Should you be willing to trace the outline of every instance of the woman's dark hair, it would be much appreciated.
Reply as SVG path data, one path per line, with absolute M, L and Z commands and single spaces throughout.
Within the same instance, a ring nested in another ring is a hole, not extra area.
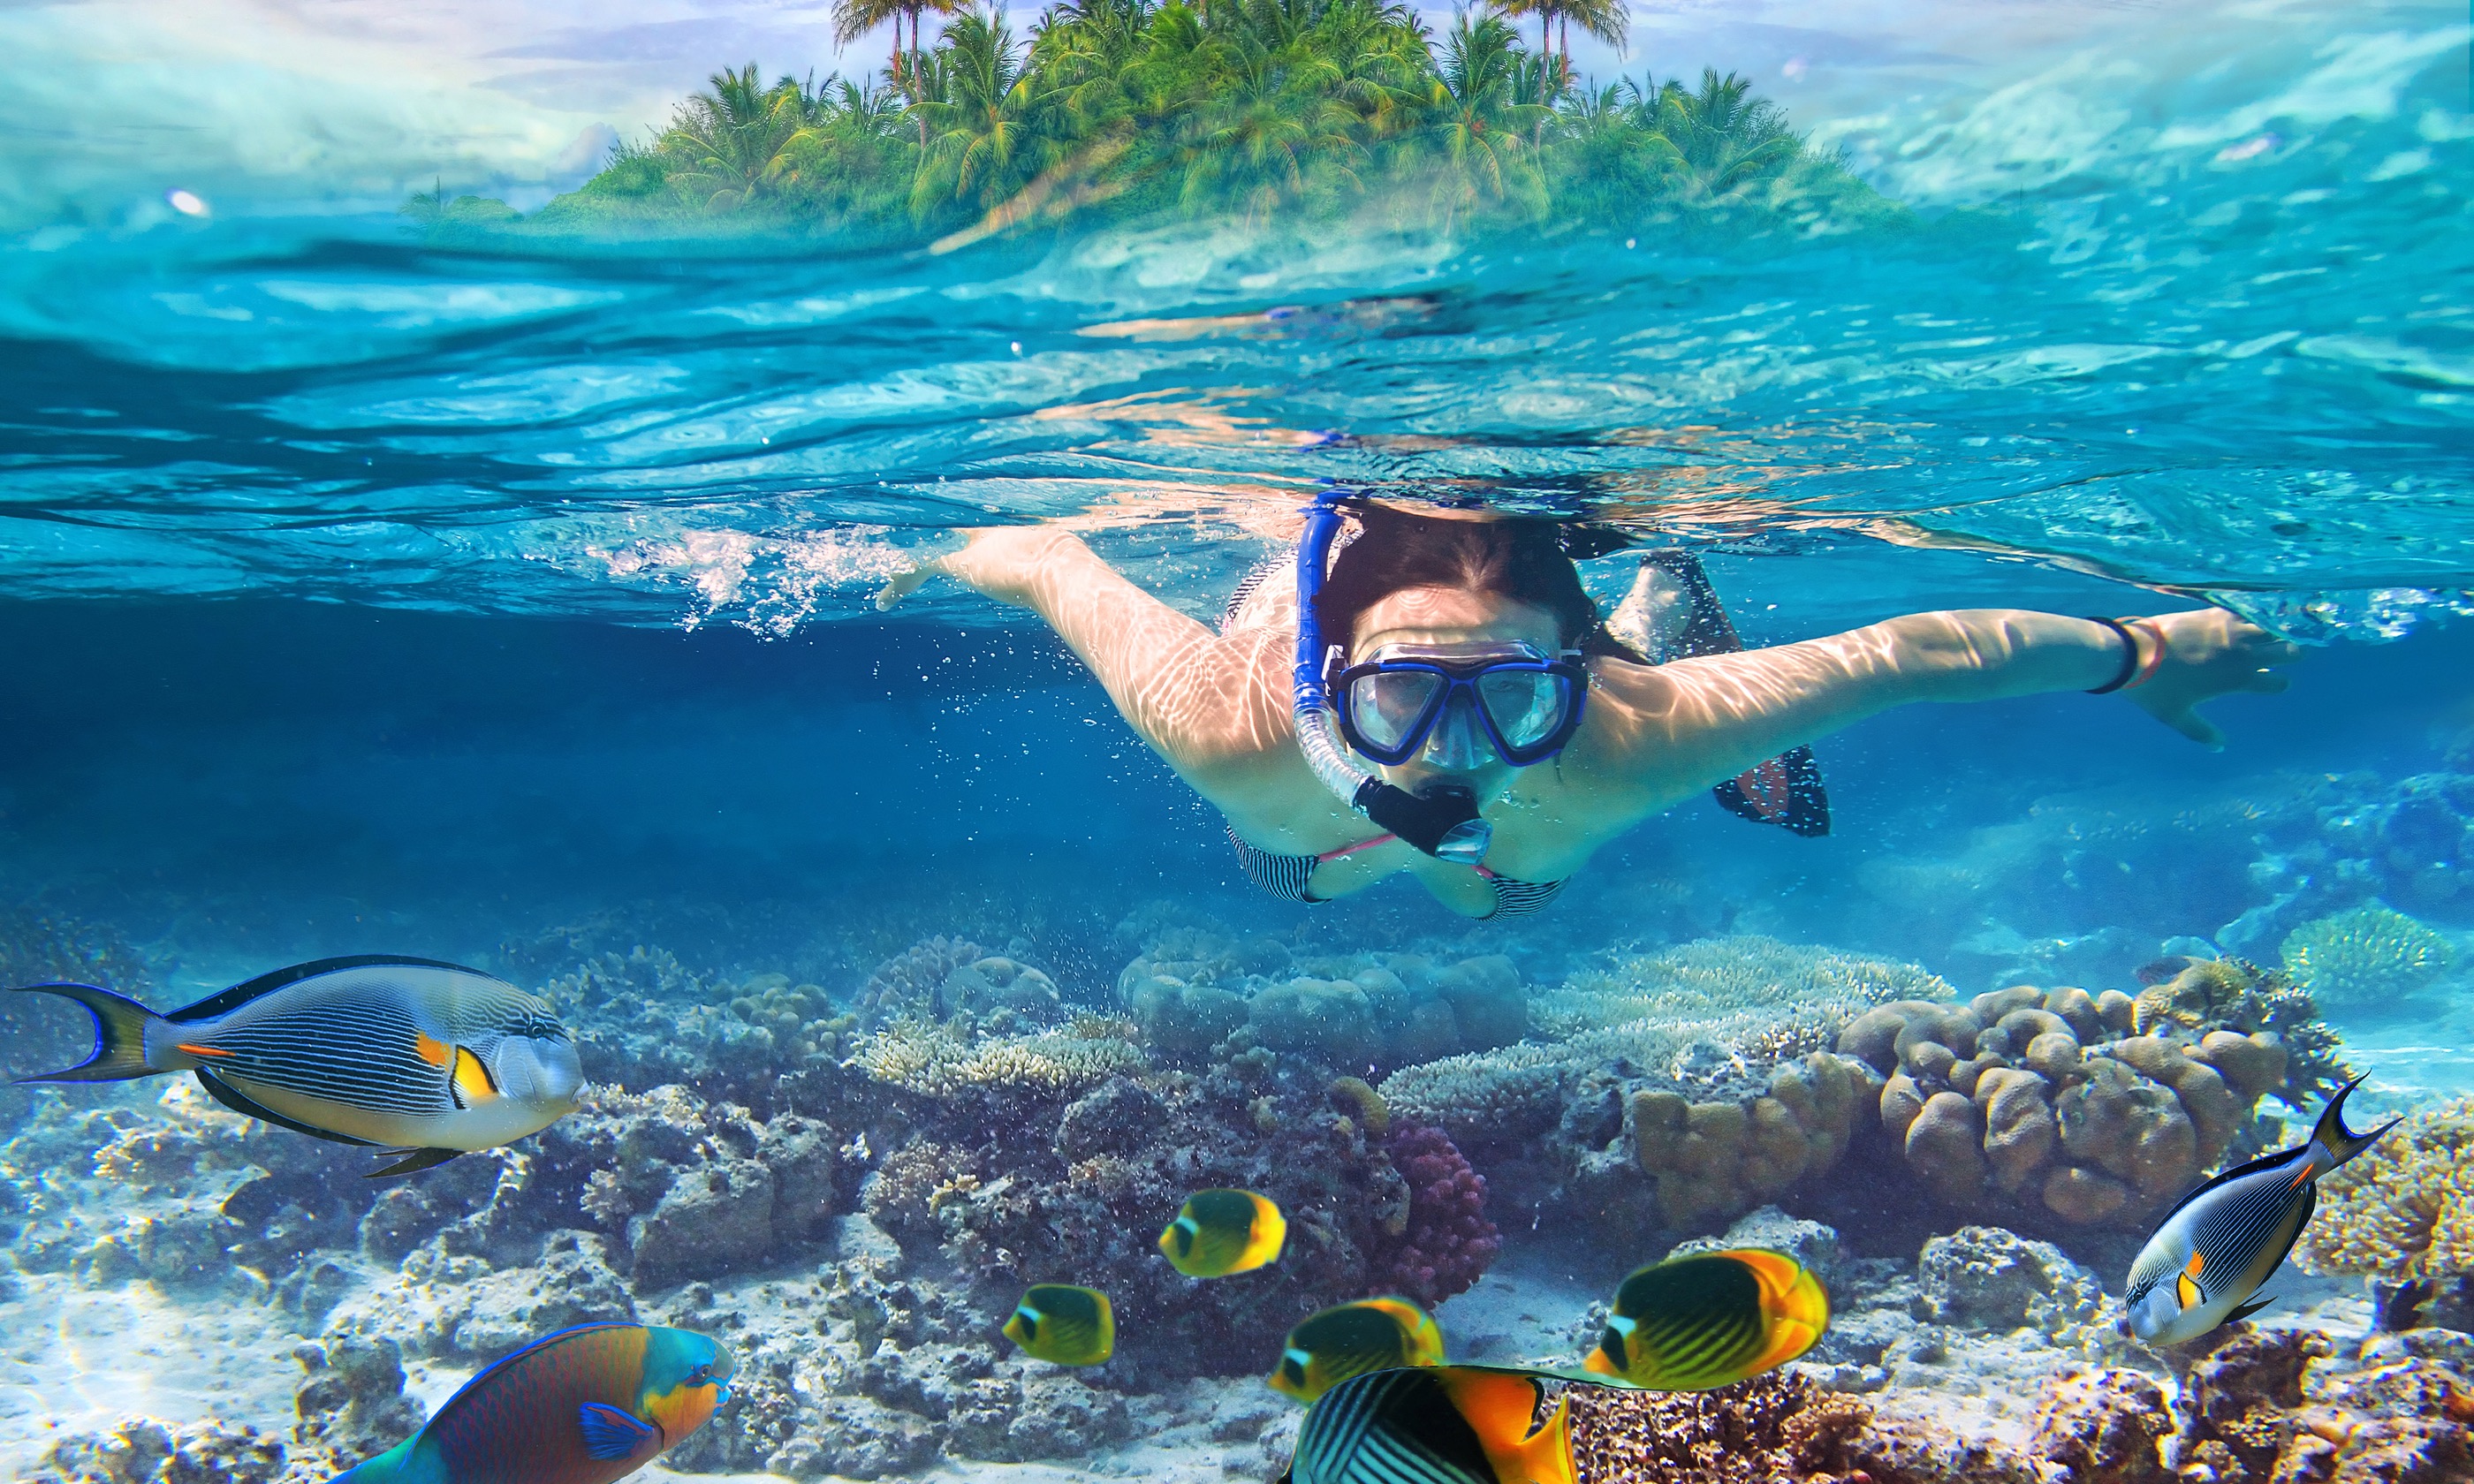
M 1335 557 L 1315 606 L 1322 631 L 1331 641 L 1347 644 L 1364 610 L 1395 591 L 1423 586 L 1467 589 L 1518 600 L 1553 614 L 1561 644 L 1589 654 L 1630 656 L 1605 630 L 1598 608 L 1582 587 L 1577 570 L 1565 551 L 1564 526 L 1551 519 L 1530 516 L 1474 519 L 1436 518 L 1371 502 L 1351 505 L 1359 532 Z

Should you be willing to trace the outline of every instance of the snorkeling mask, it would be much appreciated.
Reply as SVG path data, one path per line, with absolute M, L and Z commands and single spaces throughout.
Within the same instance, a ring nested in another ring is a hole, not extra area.
M 1578 729 L 1589 677 L 1574 656 L 1551 658 L 1527 643 L 1465 643 L 1444 645 L 1392 644 L 1379 647 L 1366 663 L 1349 666 L 1333 678 L 1330 687 L 1342 734 L 1358 754 L 1387 765 L 1400 765 L 1416 757 L 1443 769 L 1464 771 L 1482 766 L 1492 756 L 1514 767 L 1527 767 L 1561 752 Z
M 1298 558 L 1298 644 L 1293 674 L 1294 718 L 1301 754 L 1333 795 L 1412 847 L 1442 860 L 1473 866 L 1481 864 L 1492 838 L 1470 788 L 1446 779 L 1433 779 L 1413 794 L 1372 774 L 1350 756 L 1342 739 L 1367 756 L 1394 766 L 1442 742 L 1437 766 L 1458 770 L 1479 764 L 1472 723 L 1505 762 L 1523 767 L 1560 752 L 1579 726 L 1588 673 L 1569 659 L 1547 657 L 1528 645 L 1383 646 L 1366 664 L 1337 668 L 1344 651 L 1323 641 L 1315 607 L 1342 520 L 1343 491 L 1326 488 L 1309 508 Z M 1333 684 L 1344 693 L 1335 708 Z

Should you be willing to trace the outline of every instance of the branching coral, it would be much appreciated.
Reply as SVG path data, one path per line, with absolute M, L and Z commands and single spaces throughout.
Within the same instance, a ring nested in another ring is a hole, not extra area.
M 2341 1011 L 2365 1012 L 2379 1009 L 2424 989 L 2454 965 L 2454 952 L 2447 939 L 2415 920 L 2376 903 L 2323 918 L 2299 926 L 2286 938 L 2280 950 L 2288 973 L 2316 998 Z
M 1069 1097 L 1123 1072 L 1141 1068 L 1146 1064 L 1140 1049 L 1111 1031 L 1117 1022 L 1098 1022 L 1037 1035 L 980 1039 L 953 1026 L 900 1019 L 866 1040 L 853 1063 L 876 1080 L 929 1097 L 953 1098 L 978 1091 L 1014 1091 L 1051 1099 Z
M 2319 1180 L 2319 1208 L 2295 1246 L 2296 1258 L 2311 1272 L 2416 1281 L 2474 1275 L 2474 1100 L 2461 1100 L 2409 1118 L 2352 1161 Z

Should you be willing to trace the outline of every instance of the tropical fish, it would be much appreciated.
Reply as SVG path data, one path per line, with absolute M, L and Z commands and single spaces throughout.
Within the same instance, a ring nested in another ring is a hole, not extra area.
M 2396 1118 L 2365 1135 L 2346 1129 L 2341 1113 L 2346 1098 L 2363 1079 L 2358 1076 L 2331 1098 L 2305 1145 L 2266 1155 L 2219 1173 L 2196 1187 L 2167 1213 L 2147 1241 L 2129 1271 L 2124 1302 L 2130 1330 L 2149 1344 L 2181 1344 L 2263 1308 L 2271 1299 L 2246 1302 L 2280 1266 L 2316 1207 L 2316 1180 L 2345 1163 L 2396 1125 Z
M 1560 1399 L 1542 1425 L 1530 1426 L 1542 1394 L 1537 1373 L 1508 1368 L 1451 1366 L 1375 1371 L 1339 1382 L 1311 1405 L 1301 1424 L 1291 1466 L 1278 1484 L 1576 1484 L 1567 1405 Z
M 1064 1365 L 1088 1366 L 1105 1362 L 1113 1352 L 1114 1329 L 1112 1306 L 1105 1294 L 1088 1287 L 1059 1284 L 1036 1284 L 1028 1289 L 1001 1331 L 1031 1357 Z
M 1691 1254 L 1634 1271 L 1618 1288 L 1603 1337 L 1584 1361 L 1588 1372 L 1658 1390 L 1691 1391 L 1726 1386 L 1771 1370 L 1809 1350 L 1829 1325 L 1829 1300 L 1819 1282 L 1791 1257 L 1758 1248 Z
M 700 1427 L 725 1400 L 735 1362 L 727 1351 L 704 1335 L 673 1328 L 604 1322 L 567 1329 L 537 1339 L 473 1376 L 411 1438 L 340 1474 L 329 1484 L 608 1484 L 632 1472 Z
M 576 1047 L 547 1001 L 474 970 L 424 959 L 370 956 L 322 960 L 277 970 L 161 1016 L 112 991 L 82 984 L 47 982 L 19 990 L 74 999 L 94 1017 L 95 1045 L 86 1062 L 22 1082 L 100 1082 L 190 1069 L 209 1095 L 241 1113 L 324 1139 L 377 1147 L 396 1159 L 373 1176 L 410 1174 L 464 1153 L 512 1142 L 544 1128 L 573 1109 L 583 1080 Z
M 1286 1220 L 1274 1203 L 1257 1193 L 1233 1189 L 1210 1189 L 1196 1193 L 1183 1204 L 1176 1218 L 1162 1233 L 1157 1245 L 1179 1273 L 1196 1278 L 1216 1278 L 1257 1269 L 1278 1258 L 1285 1241 Z
M 1437 1323 L 1414 1303 L 1400 1298 L 1375 1298 L 1326 1308 L 1300 1322 L 1287 1336 L 1280 1361 L 1266 1381 L 1272 1388 L 1310 1404 L 1338 1383 L 1368 1372 L 1403 1367 L 1436 1367 L 1444 1364 L 1444 1344 Z

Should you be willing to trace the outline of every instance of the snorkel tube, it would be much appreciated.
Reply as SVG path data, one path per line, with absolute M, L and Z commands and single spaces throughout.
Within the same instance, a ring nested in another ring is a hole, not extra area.
M 1298 559 L 1298 639 L 1294 675 L 1294 720 L 1299 747 L 1310 768 L 1337 798 L 1404 842 L 1438 859 L 1472 867 L 1481 863 L 1491 844 L 1492 826 L 1480 817 L 1474 795 L 1466 788 L 1439 783 L 1417 795 L 1388 782 L 1351 757 L 1342 742 L 1326 682 L 1330 662 L 1341 649 L 1325 645 L 1315 607 L 1342 520 L 1342 491 L 1325 489 L 1308 509 Z

